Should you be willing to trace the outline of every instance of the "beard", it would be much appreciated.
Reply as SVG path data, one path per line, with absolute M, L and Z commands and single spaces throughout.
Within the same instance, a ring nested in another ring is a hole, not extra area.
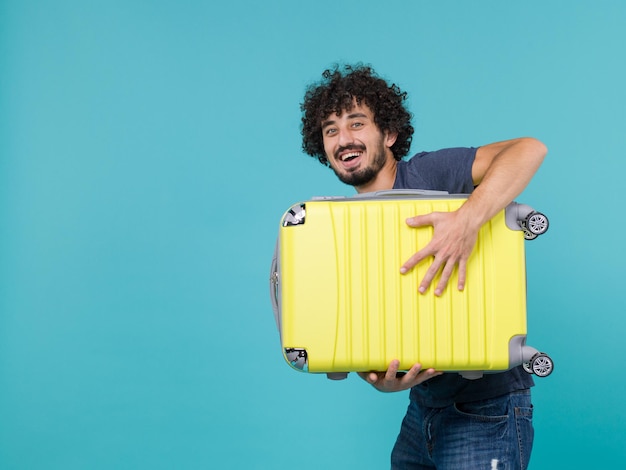
M 386 160 L 385 148 L 382 140 L 373 153 L 373 158 L 371 162 L 368 166 L 351 169 L 347 171 L 339 171 L 336 169 L 331 167 L 341 182 L 356 187 L 365 185 L 373 181 L 385 164 Z

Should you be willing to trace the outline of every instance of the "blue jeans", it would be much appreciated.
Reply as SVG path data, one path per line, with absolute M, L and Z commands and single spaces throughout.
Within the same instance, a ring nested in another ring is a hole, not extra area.
M 495 469 L 527 469 L 534 436 L 530 390 L 524 390 L 491 399 L 467 403 L 459 403 L 442 408 L 425 408 L 411 400 L 391 456 L 392 470 L 419 469 L 437 469 L 441 470 L 478 469 L 490 470 Z

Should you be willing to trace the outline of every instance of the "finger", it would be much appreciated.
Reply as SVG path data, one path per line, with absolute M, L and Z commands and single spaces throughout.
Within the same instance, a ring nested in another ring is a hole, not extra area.
M 428 245 L 413 255 L 401 266 L 400 271 L 401 274 L 405 274 L 412 269 L 423 260 L 432 255 L 431 251 Z
M 408 218 L 406 220 L 407 225 L 415 228 L 424 226 L 433 225 L 433 212 L 428 214 L 420 215 Z
M 431 368 L 423 370 L 422 371 L 421 364 L 415 364 L 407 373 L 405 377 L 409 383 L 405 384 L 411 387 L 417 385 L 443 373 Z
M 403 379 L 411 382 L 415 380 L 420 372 L 422 367 L 420 363 L 415 363 L 407 372 Z
M 419 288 L 419 292 L 423 294 L 429 287 L 439 271 L 441 267 L 441 262 L 435 257 L 432 264 L 431 264 L 426 273 L 420 284 Z
M 449 261 L 444 267 L 439 281 L 436 287 L 435 292 L 435 296 L 441 296 L 447 285 L 454 271 L 455 263 Z
M 384 377 L 385 381 L 390 382 L 395 382 L 397 373 L 399 368 L 399 360 L 393 360 L 390 364 L 386 372 Z
M 379 375 L 375 372 L 358 372 L 358 375 L 364 380 L 370 384 L 373 385 L 379 380 Z
M 421 371 L 418 377 L 418 383 L 421 383 L 443 374 L 444 373 L 440 371 L 436 371 L 434 368 L 429 368 L 429 369 Z
M 466 284 L 467 262 L 466 260 L 462 260 L 459 262 L 458 269 L 458 276 L 457 287 L 459 291 L 463 291 Z

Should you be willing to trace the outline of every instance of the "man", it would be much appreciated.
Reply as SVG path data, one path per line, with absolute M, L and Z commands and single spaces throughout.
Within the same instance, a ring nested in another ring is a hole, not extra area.
M 390 189 L 421 189 L 444 190 L 453 193 L 471 193 L 466 202 L 456 211 L 448 213 L 433 213 L 409 218 L 406 222 L 410 227 L 433 226 L 433 237 L 429 244 L 410 257 L 399 269 L 402 275 L 424 260 L 431 259 L 430 266 L 417 288 L 421 294 L 427 294 L 437 274 L 442 273 L 432 293 L 441 295 L 456 268 L 458 290 L 465 287 L 466 265 L 475 244 L 480 227 L 520 194 L 540 166 L 547 151 L 543 143 L 531 138 L 520 138 L 472 148 L 458 148 L 419 153 L 407 161 L 401 160 L 408 154 L 413 132 L 410 113 L 405 108 L 406 93 L 377 76 L 368 66 L 345 66 L 324 72 L 322 81 L 309 87 L 301 106 L 303 146 L 304 151 L 332 169 L 341 181 L 354 187 L 359 193 Z M 468 380 L 455 373 L 444 374 L 417 364 L 404 374 L 398 374 L 398 360 L 391 362 L 387 371 L 358 374 L 380 391 L 389 392 L 411 389 L 410 403 L 391 457 L 393 469 L 527 468 L 533 437 L 530 389 L 534 380 L 520 367 L 498 374 L 486 374 L 479 380 Z

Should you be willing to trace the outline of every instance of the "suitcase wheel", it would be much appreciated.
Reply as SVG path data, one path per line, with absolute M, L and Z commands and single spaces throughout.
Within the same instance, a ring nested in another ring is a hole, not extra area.
M 522 221 L 522 227 L 531 234 L 535 235 L 535 237 L 544 233 L 548 230 L 549 224 L 548 218 L 543 213 L 539 212 L 533 211 Z
M 546 232 L 549 226 L 548 218 L 542 213 L 536 211 L 532 211 L 524 218 L 519 220 L 519 224 L 523 231 L 524 237 L 527 240 L 532 240 Z
M 552 373 L 554 367 L 552 359 L 548 355 L 544 353 L 537 353 L 532 357 L 530 361 L 522 363 L 522 365 L 525 371 L 530 374 L 534 374 L 533 373 L 539 377 L 546 377 Z
M 528 230 L 524 228 L 523 230 L 524 238 L 527 240 L 532 240 L 538 237 L 538 235 L 533 233 Z

